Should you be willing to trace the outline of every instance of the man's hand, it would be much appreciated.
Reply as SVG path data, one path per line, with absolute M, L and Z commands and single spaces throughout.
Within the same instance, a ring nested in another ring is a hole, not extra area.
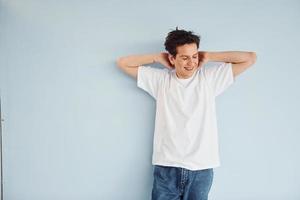
M 198 67 L 204 66 L 203 65 L 209 61 L 208 59 L 208 55 L 207 52 L 203 51 L 199 51 L 198 54 L 198 60 L 199 58 Z
M 156 55 L 155 62 L 157 62 L 161 64 L 169 69 L 174 69 L 174 67 L 170 62 L 168 57 L 168 53 L 164 52 L 160 52 L 162 53 L 159 53 Z

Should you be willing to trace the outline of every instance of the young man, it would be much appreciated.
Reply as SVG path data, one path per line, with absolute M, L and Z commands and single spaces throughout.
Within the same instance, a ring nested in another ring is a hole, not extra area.
M 236 76 L 243 72 L 256 62 L 256 54 L 252 52 L 229 51 L 225 52 L 214 52 L 198 51 L 200 39 L 201 38 L 190 31 L 180 30 L 177 29 L 170 32 L 166 38 L 165 47 L 168 53 L 164 52 L 144 55 L 132 55 L 119 58 L 117 64 L 125 73 L 137 79 L 137 86 L 150 94 L 156 101 L 156 112 L 152 162 L 154 166 L 154 179 L 152 191 L 152 200 L 207 200 L 212 183 L 213 177 L 213 168 L 220 166 L 215 105 L 215 98 L 228 88 L 234 81 Z M 153 68 L 144 65 L 153 63 L 158 62 L 167 68 L 162 69 Z M 204 64 L 211 61 L 220 63 L 210 67 L 203 67 Z

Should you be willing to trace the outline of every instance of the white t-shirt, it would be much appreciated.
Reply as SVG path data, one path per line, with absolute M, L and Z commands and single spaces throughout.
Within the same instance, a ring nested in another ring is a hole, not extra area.
M 177 79 L 184 87 L 188 87 L 186 86 L 189 85 L 197 73 L 194 73 L 192 76 L 186 79 L 181 79 L 177 78 Z
M 150 94 L 156 101 L 156 114 L 153 146 L 152 165 L 158 165 L 180 167 L 192 170 L 197 170 L 217 167 L 220 165 L 217 126 L 217 122 L 215 106 L 215 97 L 219 95 L 235 81 L 233 75 L 231 63 L 220 63 L 210 67 L 202 67 L 195 71 L 192 77 L 187 80 L 179 79 L 176 75 L 175 70 L 159 69 L 148 66 L 140 66 L 138 69 L 137 86 Z

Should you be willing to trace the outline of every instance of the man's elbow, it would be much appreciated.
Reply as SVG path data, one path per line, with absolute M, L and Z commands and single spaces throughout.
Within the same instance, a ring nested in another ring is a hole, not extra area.
M 256 61 L 257 57 L 256 55 L 256 52 L 249 52 L 249 64 L 250 62 L 252 66 Z
M 125 58 L 121 57 L 117 59 L 116 63 L 119 68 L 122 68 L 126 66 L 124 60 L 124 59 Z

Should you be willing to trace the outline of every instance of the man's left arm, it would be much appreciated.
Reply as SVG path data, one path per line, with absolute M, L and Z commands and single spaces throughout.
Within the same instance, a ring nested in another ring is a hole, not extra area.
M 218 62 L 223 62 L 232 63 L 232 69 L 234 78 L 235 77 L 243 72 L 251 66 L 256 62 L 256 53 L 254 52 L 231 51 L 224 51 L 226 52 L 202 52 L 202 54 L 204 53 L 205 55 L 205 62 L 213 61 Z

